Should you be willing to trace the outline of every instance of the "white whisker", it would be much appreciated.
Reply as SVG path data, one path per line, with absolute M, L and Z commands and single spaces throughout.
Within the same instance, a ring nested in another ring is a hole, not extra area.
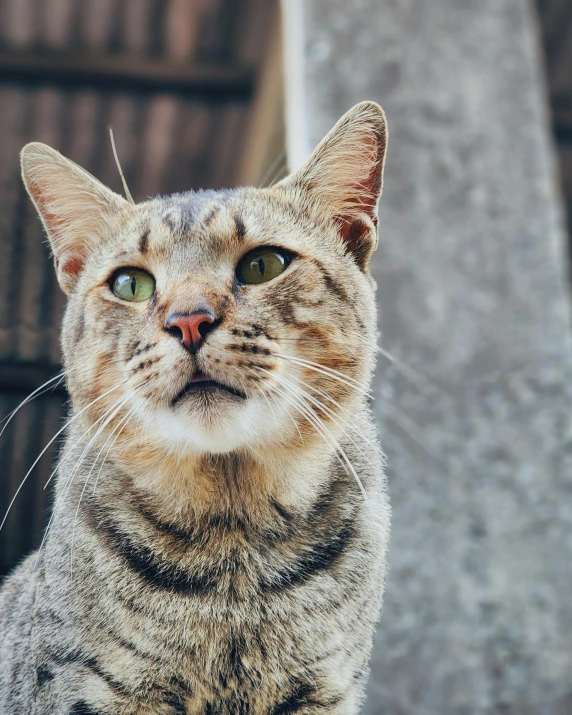
M 76 366 L 60 372 L 42 384 L 31 393 L 10 413 L 0 420 L 0 424 L 6 422 L 0 431 L 1 438 L 11 421 L 20 410 L 32 401 L 43 395 L 51 390 L 56 390 L 71 372 L 84 371 L 91 371 L 91 368 Z M 120 360 L 113 360 L 110 364 L 118 362 L 124 362 Z M 51 384 L 55 382 L 57 384 Z
M 113 391 L 125 384 L 129 380 L 125 380 L 102 394 L 77 413 L 71 417 L 46 445 L 35 460 L 22 480 L 15 493 L 0 524 L 0 530 L 1 530 L 17 497 L 34 468 L 51 445 L 64 430 L 77 418 L 90 407 Z M 50 477 L 50 480 L 55 472 L 54 471 Z
M 99 428 L 95 436 L 91 438 L 77 461 L 75 466 L 62 489 L 62 493 L 59 501 L 64 502 L 75 475 L 94 440 L 100 432 L 102 428 Z M 81 440 L 100 422 L 108 417 L 110 412 L 121 402 L 120 408 L 130 397 L 129 392 L 127 396 L 123 395 L 117 400 L 105 411 L 103 415 L 87 428 L 80 439 Z M 34 569 L 36 568 L 42 548 L 49 534 L 55 515 L 58 504 L 58 498 L 56 497 L 51 514 L 42 539 L 38 552 Z M 60 468 L 60 464 L 58 464 L 51 474 L 43 489 L 45 489 L 50 481 Z M 65 427 L 73 420 L 69 420 Z
M 387 411 L 386 415 L 395 422 L 400 429 L 416 444 L 440 464 L 443 464 L 442 457 L 431 449 L 426 443 L 423 436 L 420 432 L 419 426 L 414 422 L 401 410 L 391 403 L 384 403 L 383 409 Z
M 73 555 L 75 539 L 75 534 L 76 526 L 82 499 L 94 469 L 105 447 L 117 429 L 130 415 L 135 408 L 134 405 L 120 421 L 119 423 L 112 431 L 97 454 L 87 475 L 78 501 L 78 505 L 76 510 L 72 527 L 72 534 L 70 550 L 70 576 L 73 576 Z M 111 421 L 123 406 L 127 400 L 124 400 L 113 412 L 99 430 L 104 429 Z M 137 393 L 132 390 L 128 394 L 127 399 L 131 398 Z M 95 441 L 97 434 L 91 439 Z M 101 468 L 98 476 L 101 472 Z M 110 453 L 108 452 L 106 456 Z
M 303 443 L 304 441 L 303 436 L 298 425 L 292 415 L 289 412 L 287 413 L 291 420 L 300 437 L 300 441 Z M 278 407 L 280 406 L 278 400 L 276 396 L 272 391 L 269 395 L 270 398 L 274 399 Z
M 350 418 L 354 417 L 353 413 L 348 409 L 342 405 L 329 395 L 301 379 L 296 376 L 290 376 L 298 382 L 305 386 L 331 403 Z M 358 432 L 363 440 L 377 453 L 379 450 L 375 443 L 370 440 L 361 433 Z M 344 420 L 343 423 L 349 429 L 351 429 L 357 432 L 357 427 L 350 423 Z
M 283 376 L 276 376 L 278 379 L 286 388 L 291 390 L 295 395 L 307 400 L 316 407 L 329 416 L 334 423 L 343 430 L 346 430 L 346 436 L 359 451 L 366 460 L 372 467 L 376 466 L 367 455 L 362 448 L 352 437 L 347 431 L 353 429 L 354 426 L 343 420 L 339 419 L 333 410 L 325 405 L 320 401 L 303 391 L 301 395 L 296 385 Z M 264 371 L 269 373 L 269 371 Z
M 106 444 L 117 431 L 121 425 L 121 428 L 114 438 L 112 443 L 108 449 L 96 477 L 93 488 L 92 495 L 95 495 L 98 481 L 106 461 L 113 447 L 122 433 L 130 419 L 137 409 L 137 405 L 134 405 L 126 414 L 110 434 L 104 445 L 98 454 L 98 458 Z
M 299 411 L 317 431 L 327 443 L 334 447 L 335 454 L 341 457 L 355 480 L 361 492 L 373 518 L 375 519 L 375 514 L 371 505 L 369 498 L 361 480 L 347 455 L 337 440 L 301 397 L 296 397 L 290 400 L 288 395 L 281 389 L 277 386 L 273 387 L 277 391 Z
M 371 393 L 366 389 L 356 380 L 340 372 L 328 367 L 315 362 L 292 356 L 279 353 L 272 353 L 273 356 L 291 361 L 297 364 L 337 380 L 349 387 L 369 397 L 372 397 Z
M 6 420 L 4 425 L 0 431 L 0 438 L 8 426 L 20 409 L 37 397 L 46 392 L 50 389 L 54 389 L 59 386 L 58 384 L 52 385 L 50 384 L 56 381 L 62 382 L 61 381 L 65 380 L 65 373 L 59 373 L 45 382 L 37 388 L 29 395 L 8 415 L 2 421 Z M 51 385 L 51 387 L 47 386 Z

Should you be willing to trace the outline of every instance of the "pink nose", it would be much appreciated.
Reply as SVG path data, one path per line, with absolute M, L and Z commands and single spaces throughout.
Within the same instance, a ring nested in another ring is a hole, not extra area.
M 189 314 L 174 314 L 169 317 L 165 324 L 165 329 L 174 336 L 178 338 L 181 344 L 193 354 L 197 352 L 207 335 L 215 326 L 215 318 L 210 312 L 200 311 Z

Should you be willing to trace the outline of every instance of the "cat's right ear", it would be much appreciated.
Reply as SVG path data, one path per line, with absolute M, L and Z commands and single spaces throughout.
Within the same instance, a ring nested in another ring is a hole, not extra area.
M 387 141 L 387 131 L 385 115 L 381 107 L 374 102 L 366 101 L 356 105 L 345 114 L 323 139 L 307 161 L 298 171 L 282 180 L 276 187 L 286 189 L 296 203 L 306 199 L 318 201 L 328 217 L 336 225 L 340 236 L 362 270 L 366 269 L 373 251 L 377 244 L 378 202 L 382 190 L 384 165 Z
M 45 144 L 34 142 L 26 145 L 21 152 L 21 165 L 23 181 L 45 227 L 54 255 L 58 282 L 68 296 L 72 291 L 91 250 L 109 234 L 114 217 L 132 209 L 129 203 L 106 187 L 86 171 Z

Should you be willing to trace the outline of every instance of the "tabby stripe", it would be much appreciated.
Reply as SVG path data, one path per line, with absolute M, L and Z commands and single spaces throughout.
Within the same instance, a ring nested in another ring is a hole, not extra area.
M 187 710 L 183 700 L 182 696 L 176 695 L 167 697 L 162 703 L 173 708 L 173 713 L 180 715 L 187 715 Z
M 326 534 L 324 542 L 313 546 L 310 552 L 297 560 L 292 565 L 278 573 L 275 577 L 266 584 L 269 589 L 277 591 L 302 585 L 306 583 L 321 572 L 331 569 L 347 550 L 356 533 L 356 526 L 347 523 L 337 534 Z
M 160 590 L 166 590 L 185 595 L 191 595 L 214 589 L 217 584 L 215 576 L 196 576 L 178 567 L 160 560 L 151 548 L 134 543 L 127 534 L 122 531 L 114 524 L 110 523 L 107 519 L 103 519 L 95 524 L 92 517 L 90 523 L 96 534 L 103 534 L 105 544 L 112 547 L 119 556 L 126 562 L 130 569 L 149 585 Z
M 184 542 L 184 544 L 188 546 L 194 543 L 199 539 L 204 538 L 198 532 L 196 528 L 187 529 L 162 520 L 158 517 L 149 509 L 142 505 L 138 505 L 138 513 L 152 529 L 170 537 L 175 540 Z
M 155 664 L 160 664 L 161 660 L 153 655 L 142 652 L 135 644 L 123 638 L 111 630 L 106 630 L 107 635 L 111 641 L 118 646 L 123 648 L 131 652 L 139 658 L 149 660 Z M 129 606 L 131 608 L 130 603 Z
M 76 345 L 80 342 L 84 335 L 85 329 L 85 306 L 82 304 L 79 309 L 78 314 L 75 319 L 75 323 L 73 331 L 73 336 L 74 344 Z
M 279 541 L 282 545 L 286 539 L 295 535 L 297 527 L 292 523 L 283 522 L 294 522 L 294 515 L 289 514 L 281 505 L 273 501 L 272 505 L 281 518 L 281 523 L 274 523 L 265 528 L 254 531 L 248 527 L 244 521 L 238 517 L 229 518 L 222 515 L 212 515 L 199 522 L 193 527 L 186 528 L 162 520 L 147 507 L 139 505 L 138 512 L 148 527 L 176 542 L 178 548 L 188 549 L 205 543 L 205 535 L 212 535 L 219 531 L 225 533 L 239 532 L 244 539 L 252 543 L 256 538 L 263 540 L 265 544 Z
M 139 240 L 139 250 L 143 255 L 147 255 L 149 238 L 150 233 L 150 229 L 147 229 L 141 236 Z
M 113 525 L 99 523 L 107 537 L 107 541 L 126 562 L 131 569 L 148 584 L 157 589 L 166 590 L 185 595 L 199 594 L 216 588 L 219 579 L 217 573 L 197 575 L 182 570 L 176 566 L 160 561 L 151 549 L 133 543 L 129 537 Z M 346 525 L 336 534 L 326 534 L 325 542 L 313 545 L 310 552 L 276 574 L 270 579 L 264 579 L 259 584 L 261 589 L 275 592 L 304 584 L 319 573 L 329 569 L 339 560 L 351 542 L 356 530 L 353 525 Z
M 174 566 L 160 563 L 152 549 L 135 545 L 126 535 L 111 525 L 104 527 L 111 544 L 115 550 L 127 563 L 134 572 L 147 583 L 157 589 L 171 591 L 185 595 L 199 593 L 216 588 L 216 581 L 210 578 L 196 577 Z
M 357 531 L 355 514 L 345 515 L 343 519 L 331 512 L 334 495 L 339 496 L 339 482 L 334 482 L 325 494 L 318 499 L 307 523 L 314 533 L 317 540 L 313 542 L 304 540 L 297 544 L 295 539 L 293 546 L 304 553 L 268 577 L 262 577 L 257 585 L 262 591 L 277 592 L 306 583 L 315 576 L 333 567 L 350 545 Z M 152 587 L 185 595 L 195 595 L 214 590 L 220 585 L 220 570 L 196 573 L 183 568 L 159 554 L 149 546 L 136 542 L 104 513 L 98 510 L 96 516 L 93 503 L 83 501 L 81 508 L 87 512 L 88 522 L 96 535 L 103 538 L 105 546 L 113 549 L 135 574 Z M 162 522 L 141 506 L 139 514 L 163 534 L 167 532 L 188 548 L 197 537 Z M 229 528 L 229 522 L 222 517 L 210 517 L 209 524 L 210 529 Z M 334 525 L 327 523 L 333 520 L 342 522 Z M 230 562 L 226 573 L 230 572 L 232 566 Z M 244 526 L 233 522 L 232 527 Z
M 64 624 L 65 622 L 63 618 L 57 613 L 49 608 L 44 610 L 38 611 L 35 617 L 38 622 L 42 624 Z
M 243 239 L 246 233 L 246 228 L 242 218 L 235 214 L 234 219 L 236 230 L 236 235 L 239 240 Z
M 51 654 L 51 660 L 58 665 L 67 665 L 76 664 L 91 671 L 106 683 L 111 690 L 113 690 L 116 695 L 127 696 L 131 695 L 130 691 L 121 683 L 100 668 L 95 658 L 87 656 L 79 651 L 73 651 L 66 654 Z
M 95 710 L 88 705 L 85 700 L 77 700 L 72 706 L 69 712 L 69 715 L 103 715 L 103 714 Z
M 195 210 L 188 204 L 181 202 L 179 204 L 180 211 L 179 224 L 180 235 L 183 239 L 188 238 L 189 233 L 196 223 L 196 219 Z
M 220 210 L 220 206 L 215 205 L 209 212 L 205 218 L 203 222 L 204 227 L 207 228 L 211 223 L 219 212 Z
M 316 687 L 309 683 L 303 683 L 296 688 L 286 699 L 275 707 L 270 715 L 290 715 L 311 706 L 327 712 L 333 707 L 340 702 L 341 697 L 336 698 L 323 701 L 316 699 Z
M 40 689 L 48 682 L 54 679 L 55 676 L 49 668 L 43 666 L 39 666 L 36 671 L 36 674 L 38 689 Z
M 172 231 L 170 232 L 174 232 L 176 227 L 175 224 L 174 220 L 168 215 L 162 217 L 162 222 Z
M 319 261 L 312 259 L 315 264 L 321 272 L 324 281 L 327 287 L 329 292 L 334 294 L 351 308 L 353 312 L 355 321 L 361 332 L 365 332 L 366 328 L 360 312 L 352 299 L 348 294 L 343 286 L 337 281 L 336 281 L 323 265 Z
M 335 295 L 346 304 L 352 305 L 352 302 L 343 286 L 337 281 L 333 277 L 320 261 L 313 259 L 311 260 L 318 268 L 329 291 Z

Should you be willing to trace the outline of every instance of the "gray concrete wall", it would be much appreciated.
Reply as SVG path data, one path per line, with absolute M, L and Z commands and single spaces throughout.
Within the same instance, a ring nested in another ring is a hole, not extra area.
M 365 714 L 572 714 L 572 358 L 569 311 L 564 288 L 565 261 L 553 157 L 548 134 L 542 73 L 533 16 L 523 0 L 305 0 L 305 93 L 312 146 L 353 103 L 370 98 L 384 105 L 389 121 L 389 154 L 380 217 L 381 244 L 372 267 L 378 283 L 383 346 L 431 380 L 417 386 L 381 358 L 376 385 L 376 412 L 388 461 L 394 514 L 389 581 L 372 664 L 373 671 Z

